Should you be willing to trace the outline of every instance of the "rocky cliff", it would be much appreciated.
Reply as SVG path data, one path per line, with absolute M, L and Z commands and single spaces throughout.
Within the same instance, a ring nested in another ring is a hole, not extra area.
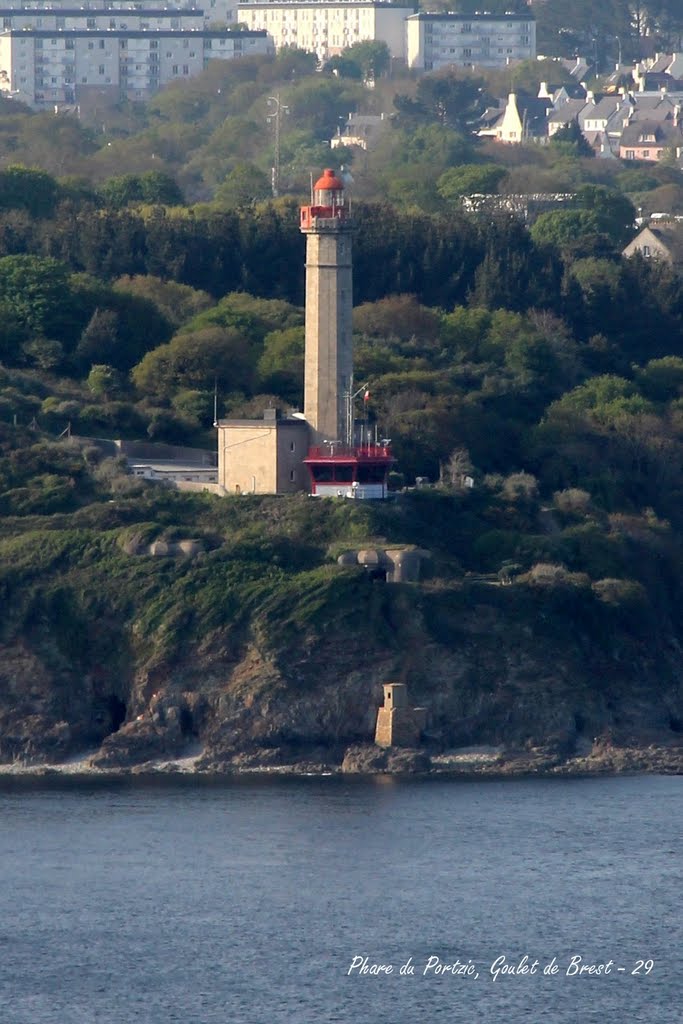
M 503 573 L 468 574 L 461 566 L 471 543 L 471 507 L 449 496 L 407 497 L 379 510 L 299 498 L 226 500 L 165 494 L 146 505 L 138 500 L 85 509 L 71 516 L 6 521 L 0 545 L 2 616 L 0 639 L 0 762 L 13 765 L 52 764 L 80 756 L 93 768 L 119 770 L 195 754 L 197 770 L 229 770 L 297 764 L 361 770 L 462 766 L 457 750 L 484 747 L 494 754 L 467 762 L 488 770 L 604 766 L 678 768 L 683 725 L 683 676 L 676 560 L 662 548 L 661 534 L 641 537 L 642 559 L 630 541 L 628 569 L 641 569 L 641 580 L 603 579 L 558 565 L 506 566 Z M 413 702 L 429 709 L 423 749 L 418 755 L 383 754 L 370 747 L 384 681 L 407 682 Z M 414 582 L 390 582 L 340 554 L 351 541 L 368 549 L 373 540 L 393 549 L 399 540 L 431 548 L 432 578 Z M 640 751 L 653 745 L 667 757 L 634 758 L 618 751 Z M 596 564 L 605 565 L 605 551 L 597 548 Z M 190 550 L 181 539 L 198 538 Z
M 83 569 L 78 563 L 60 574 L 56 589 L 40 592 L 21 628 L 0 647 L 0 762 L 55 763 L 88 751 L 94 768 L 127 768 L 201 749 L 197 768 L 217 770 L 296 763 L 339 766 L 350 747 L 361 753 L 345 760 L 348 770 L 385 770 L 389 762 L 377 752 L 363 753 L 363 744 L 371 744 L 384 681 L 407 681 L 413 700 L 429 709 L 424 751 L 436 759 L 457 748 L 488 744 L 500 752 L 494 763 L 557 765 L 599 749 L 677 746 L 683 724 L 683 678 L 679 642 L 670 622 L 655 630 L 642 609 L 609 608 L 587 587 L 459 581 L 391 584 L 374 580 L 364 571 L 331 565 L 294 574 L 237 613 L 229 591 L 211 590 L 217 603 L 207 620 L 197 621 L 196 607 L 182 598 L 208 582 L 208 559 L 223 578 L 230 559 L 218 550 L 190 564 L 147 558 L 137 559 L 134 576 L 170 586 L 162 617 L 150 623 L 145 607 L 113 608 L 100 591 L 97 614 L 75 584 Z M 399 767 L 425 768 L 425 758 L 398 762 Z M 99 569 L 92 563 L 88 576 L 95 597 Z

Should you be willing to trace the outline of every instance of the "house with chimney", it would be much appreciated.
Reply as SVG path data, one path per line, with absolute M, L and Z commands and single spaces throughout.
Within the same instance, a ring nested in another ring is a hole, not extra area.
M 552 138 L 557 132 L 575 122 L 578 123 L 578 119 L 580 114 L 586 106 L 586 100 L 585 99 L 571 99 L 554 108 L 548 115 L 547 120 L 547 135 Z
M 668 54 L 658 54 L 652 60 L 641 62 L 635 66 L 632 74 L 637 90 L 641 92 L 663 89 L 674 91 L 683 89 L 683 54 L 678 53 Z
M 665 151 L 673 151 L 678 159 L 683 149 L 683 135 L 681 131 L 679 110 L 673 119 L 659 122 L 648 120 L 636 120 L 623 128 L 619 144 L 619 158 L 626 160 L 635 160 L 647 162 L 658 162 Z
M 481 120 L 478 134 L 483 137 L 488 137 L 505 144 L 520 144 L 527 141 L 547 138 L 547 115 L 553 108 L 552 98 L 548 97 L 538 97 L 514 93 L 510 93 L 504 106 L 497 112 L 488 110 L 485 115 L 486 123 Z

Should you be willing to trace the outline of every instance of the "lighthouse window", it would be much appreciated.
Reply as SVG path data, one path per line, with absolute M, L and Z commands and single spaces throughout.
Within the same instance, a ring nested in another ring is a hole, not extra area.
M 290 442 L 290 450 L 291 452 L 295 452 L 296 448 L 295 442 Z
M 323 465 L 321 466 L 316 466 L 312 467 L 312 472 L 314 480 L 319 483 L 332 482 L 333 478 L 333 466 Z
M 350 484 L 353 479 L 353 464 L 343 464 L 341 465 L 319 465 L 311 467 L 314 480 L 318 483 L 341 483 Z
M 383 465 L 360 465 L 358 468 L 358 474 L 357 478 L 359 484 L 384 483 L 386 470 Z

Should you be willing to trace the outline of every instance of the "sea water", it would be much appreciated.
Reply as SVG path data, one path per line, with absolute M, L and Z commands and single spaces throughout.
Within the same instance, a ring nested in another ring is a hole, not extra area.
M 681 906 L 683 777 L 485 781 L 311 778 L 210 781 L 195 778 L 80 782 L 4 779 L 0 795 L 0 1024 L 393 1024 L 515 1024 L 519 1021 L 577 1024 L 679 1024 L 683 1016 L 683 911 Z

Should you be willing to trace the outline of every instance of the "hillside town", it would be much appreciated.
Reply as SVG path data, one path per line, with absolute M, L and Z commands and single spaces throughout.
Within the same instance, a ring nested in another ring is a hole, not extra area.
M 227 60 L 267 53 L 291 47 L 314 53 L 321 64 L 356 42 L 373 41 L 385 44 L 395 65 L 426 72 L 450 65 L 500 67 L 536 56 L 535 21 L 532 14 L 498 16 L 474 13 L 465 17 L 452 14 L 416 12 L 413 4 L 397 4 L 379 0 L 267 0 L 214 0 L 200 6 L 189 0 L 161 8 L 128 0 L 94 0 L 77 8 L 71 0 L 52 0 L 48 3 L 8 0 L 0 10 L 0 90 L 39 110 L 82 104 L 94 95 L 142 101 L 173 80 L 192 77 L 205 68 L 209 60 Z
M 71 0 L 5 0 L 0 11 L 0 95 L 15 99 L 35 110 L 87 112 L 123 100 L 143 103 L 172 82 L 192 79 L 210 63 L 295 49 L 315 54 L 320 68 L 357 43 L 372 42 L 387 46 L 390 74 L 409 70 L 416 74 L 449 69 L 505 69 L 538 58 L 534 9 L 504 14 L 416 11 L 413 5 L 374 0 L 185 0 L 163 8 L 128 0 L 93 0 L 77 8 Z M 542 143 L 576 125 L 595 156 L 654 163 L 667 153 L 679 163 L 683 152 L 683 54 L 656 52 L 628 64 L 619 62 L 606 75 L 588 55 L 569 58 L 546 54 L 557 65 L 558 81 L 542 82 L 537 95 L 516 90 L 495 99 L 474 127 L 477 135 L 507 144 Z M 345 129 L 345 137 L 357 138 L 353 117 Z

